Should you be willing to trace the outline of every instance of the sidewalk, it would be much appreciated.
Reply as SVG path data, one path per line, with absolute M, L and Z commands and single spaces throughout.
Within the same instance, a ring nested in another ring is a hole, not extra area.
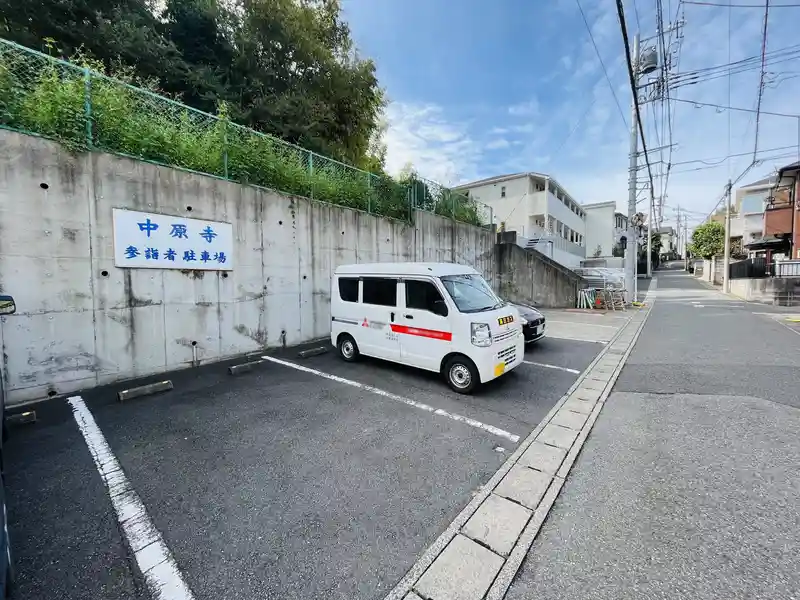
M 800 410 L 800 336 L 709 289 L 683 272 L 659 272 L 657 299 L 647 323 L 547 519 L 506 596 L 507 600 L 547 599 L 738 598 L 779 600 L 800 597 Z M 709 298 L 699 308 L 697 297 Z

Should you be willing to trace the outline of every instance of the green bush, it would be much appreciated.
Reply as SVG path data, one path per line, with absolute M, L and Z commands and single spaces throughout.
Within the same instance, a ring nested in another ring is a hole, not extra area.
M 484 225 L 476 202 L 431 182 L 423 183 L 415 177 L 402 181 L 371 174 L 323 157 L 230 122 L 226 107 L 221 105 L 217 116 L 202 113 L 161 96 L 123 74 L 123 80 L 110 78 L 98 73 L 102 66 L 81 56 L 81 66 L 64 63 L 0 41 L 0 126 L 53 138 L 74 151 L 97 149 L 200 172 L 402 220 L 411 221 L 413 207 L 429 211 L 479 226 Z

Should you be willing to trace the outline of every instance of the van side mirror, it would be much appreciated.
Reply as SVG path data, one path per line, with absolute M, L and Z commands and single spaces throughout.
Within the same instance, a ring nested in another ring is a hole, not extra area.
M 445 301 L 440 299 L 433 302 L 432 311 L 435 314 L 445 317 L 448 315 L 448 310 Z
M 6 295 L 0 295 L 0 315 L 6 315 L 15 313 L 16 309 L 15 302 L 12 296 Z

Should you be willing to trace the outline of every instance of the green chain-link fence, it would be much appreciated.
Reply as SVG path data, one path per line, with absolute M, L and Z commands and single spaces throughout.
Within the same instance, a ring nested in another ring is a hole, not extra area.
M 491 226 L 492 215 L 489 207 L 431 181 L 414 176 L 403 182 L 366 172 L 231 122 L 222 109 L 219 115 L 207 114 L 144 89 L 104 75 L 93 69 L 60 60 L 0 38 L 0 127 L 38 135 L 57 140 L 72 150 L 101 150 L 212 175 L 234 181 L 260 186 L 410 222 L 415 208 L 432 212 L 479 226 Z

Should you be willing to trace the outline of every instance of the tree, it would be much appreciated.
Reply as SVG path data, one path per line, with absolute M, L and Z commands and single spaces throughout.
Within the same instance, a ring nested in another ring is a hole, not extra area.
M 0 0 L 0 35 L 27 46 L 68 58 L 78 52 L 102 62 L 111 73 L 122 67 L 136 80 L 144 80 L 192 107 L 212 113 L 224 102 L 232 120 L 337 160 L 365 168 L 382 167 L 386 155 L 380 143 L 382 110 L 385 103 L 383 90 L 379 87 L 373 61 L 361 58 L 355 50 L 347 23 L 343 19 L 339 0 L 81 0 L 42 0 L 35 2 Z
M 593 258 L 599 258 L 602 254 L 602 248 L 600 244 L 598 244 L 594 251 L 593 256 Z
M 652 253 L 659 254 L 661 250 L 662 246 L 661 234 L 657 232 L 653 232 L 651 235 L 651 247 Z
M 707 222 L 695 228 L 692 236 L 692 240 L 690 246 L 690 252 L 695 256 L 701 257 L 705 259 L 709 259 L 724 252 L 724 246 L 725 228 L 723 224 L 716 222 Z

